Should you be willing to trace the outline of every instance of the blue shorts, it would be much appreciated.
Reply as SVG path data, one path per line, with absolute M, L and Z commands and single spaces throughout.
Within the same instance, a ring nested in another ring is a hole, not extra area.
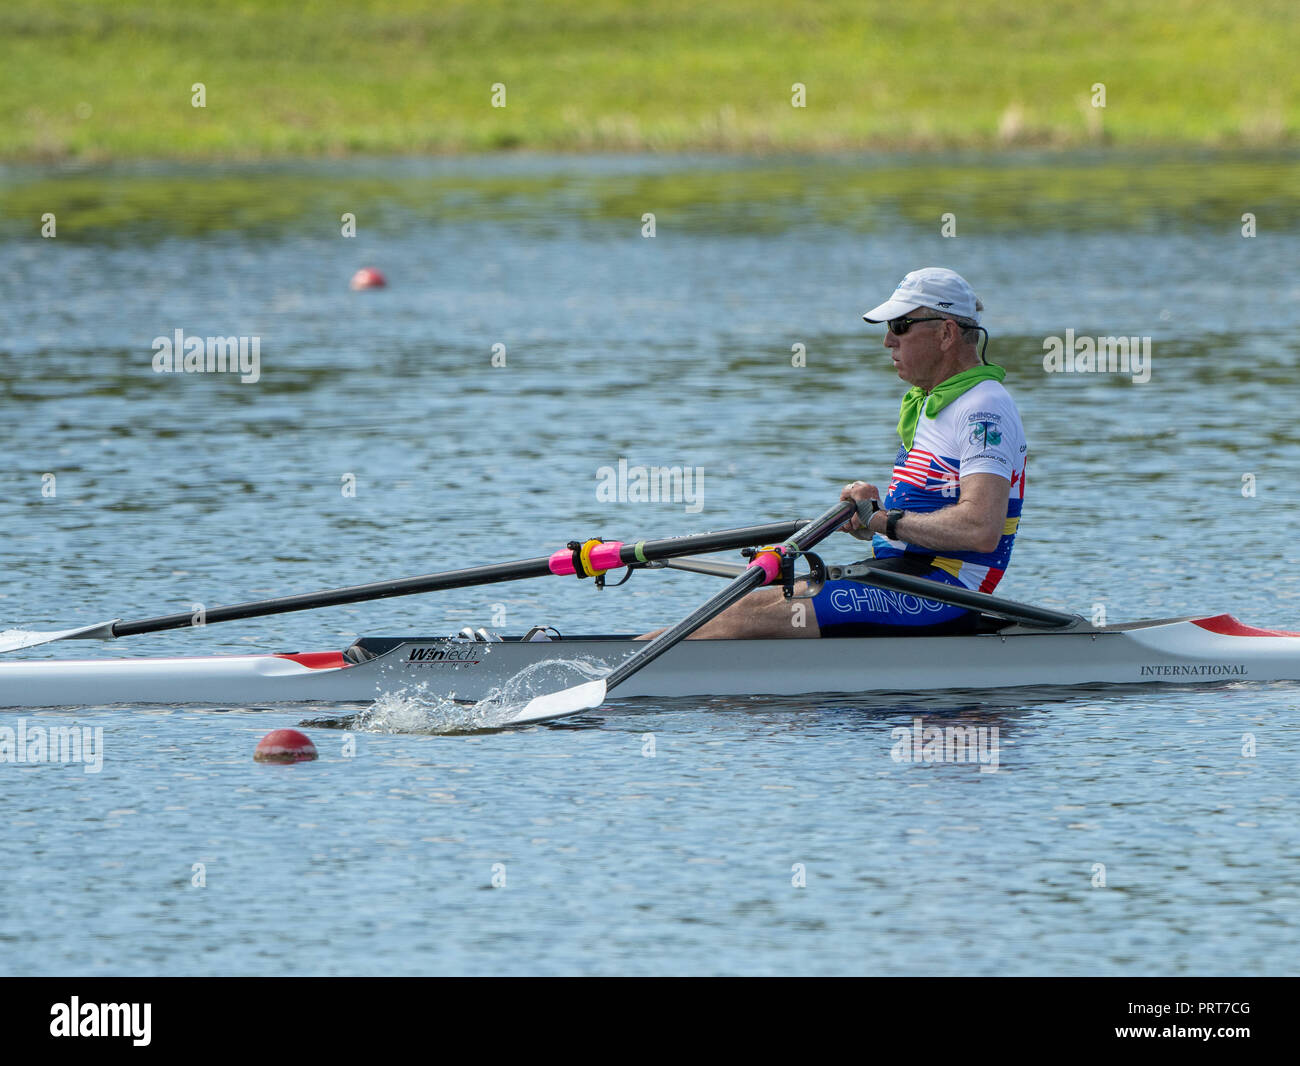
M 842 637 L 896 634 L 903 630 L 910 634 L 968 632 L 974 629 L 977 615 L 970 610 L 853 580 L 826 581 L 812 603 L 822 636 Z M 964 589 L 964 585 L 944 570 L 934 568 L 919 576 Z

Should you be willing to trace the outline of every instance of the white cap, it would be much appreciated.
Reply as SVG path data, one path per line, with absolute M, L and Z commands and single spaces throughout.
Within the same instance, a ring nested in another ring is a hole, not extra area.
M 905 276 L 889 299 L 863 314 L 865 321 L 873 323 L 883 322 L 902 317 L 922 306 L 979 322 L 978 300 L 971 286 L 957 273 L 947 268 L 929 267 L 912 271 Z

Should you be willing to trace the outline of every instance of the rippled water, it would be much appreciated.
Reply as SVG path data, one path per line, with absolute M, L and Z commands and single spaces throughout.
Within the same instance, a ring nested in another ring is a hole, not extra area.
M 45 241 L 7 225 L 8 269 L 0 275 L 0 412 L 8 458 L 0 626 L 62 627 L 542 554 L 577 536 L 651 537 L 815 513 L 851 478 L 887 476 L 901 386 L 861 313 L 914 266 L 946 262 L 974 281 L 1031 441 L 1030 488 L 1007 595 L 1118 619 L 1229 610 L 1253 624 L 1300 629 L 1292 475 L 1300 461 L 1300 293 L 1294 160 L 1168 163 L 1077 174 L 1052 198 L 1054 162 L 985 167 L 573 159 L 277 172 L 79 176 L 77 186 L 0 174 L 36 210 L 47 200 L 67 235 Z M 252 747 L 271 728 L 375 708 L 84 708 L 26 713 L 27 723 L 103 727 L 104 767 L 0 764 L 11 845 L 0 871 L 0 970 L 10 973 L 1295 973 L 1297 952 L 1298 684 L 1160 691 L 613 702 L 599 714 L 521 732 L 452 736 L 313 730 L 321 761 L 291 767 L 254 765 Z M 136 638 L 116 646 L 52 645 L 30 656 L 340 648 L 357 634 L 446 633 L 505 612 L 507 630 L 638 631 L 679 618 L 718 587 L 697 575 L 645 573 L 600 594 L 580 581 L 533 581 Z M 174 331 L 261 336 L 261 380 L 153 373 L 151 341 Z M 1151 381 L 1043 373 L 1043 337 L 1075 333 L 1152 336 Z M 999 767 L 895 762 L 895 733 L 914 720 L 999 727 Z M 598 501 L 597 468 L 619 462 L 702 469 L 703 505 Z M 363 264 L 384 270 L 389 288 L 353 294 L 346 280 Z M 358 237 L 337 236 L 342 211 L 358 215 Z M 959 236 L 939 236 L 939 213 L 953 209 Z M 1258 236 L 1241 237 L 1242 213 L 1257 213 Z M 832 539 L 828 559 L 856 557 Z

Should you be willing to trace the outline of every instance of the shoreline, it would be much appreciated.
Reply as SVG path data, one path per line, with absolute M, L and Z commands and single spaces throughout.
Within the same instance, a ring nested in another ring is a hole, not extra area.
M 812 221 L 865 233 L 896 225 L 935 232 L 945 211 L 961 221 L 957 233 L 1080 231 L 1103 228 L 1143 231 L 1156 226 L 1208 226 L 1236 232 L 1248 213 L 1257 213 L 1264 233 L 1294 232 L 1300 223 L 1300 150 L 1089 150 L 1047 151 L 749 156 L 707 154 L 574 156 L 546 153 L 225 162 L 138 160 L 106 163 L 0 164 L 0 235 L 33 236 L 33 221 L 55 213 L 61 237 L 230 231 L 268 232 L 319 226 L 365 204 L 367 232 L 398 232 L 418 220 L 540 225 L 627 223 L 651 211 L 677 229 L 724 232 L 771 231 Z
M 0 181 L 13 174 L 50 177 L 93 172 L 129 174 L 172 170 L 179 173 L 210 167 L 227 172 L 327 167 L 347 169 L 454 170 L 487 165 L 538 172 L 576 162 L 608 164 L 607 173 L 616 173 L 621 164 L 635 164 L 635 174 L 651 173 L 658 165 L 670 170 L 709 166 L 738 169 L 788 166 L 861 166 L 871 169 L 958 165 L 1003 168 L 1048 166 L 1062 162 L 1071 166 L 1123 166 L 1143 163 L 1265 161 L 1300 160 L 1300 139 L 1271 144 L 1170 142 L 1146 142 L 1131 144 L 1079 144 L 949 145 L 927 148 L 869 145 L 820 150 L 794 147 L 768 150 L 722 149 L 700 146 L 671 149 L 568 150 L 550 147 L 434 152 L 403 151 L 333 154 L 222 155 L 206 156 L 153 155 L 26 157 L 0 157 Z

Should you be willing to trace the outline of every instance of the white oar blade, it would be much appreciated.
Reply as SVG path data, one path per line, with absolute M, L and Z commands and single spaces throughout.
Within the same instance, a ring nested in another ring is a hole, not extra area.
M 607 690 L 604 679 L 586 683 L 553 693 L 546 694 L 530 700 L 521 711 L 510 719 L 508 724 L 517 725 L 563 717 L 598 707 L 604 702 Z
M 37 631 L 12 629 L 0 632 L 0 654 L 16 651 L 63 639 L 114 639 L 112 628 L 119 619 L 112 620 L 74 629 L 58 631 Z

